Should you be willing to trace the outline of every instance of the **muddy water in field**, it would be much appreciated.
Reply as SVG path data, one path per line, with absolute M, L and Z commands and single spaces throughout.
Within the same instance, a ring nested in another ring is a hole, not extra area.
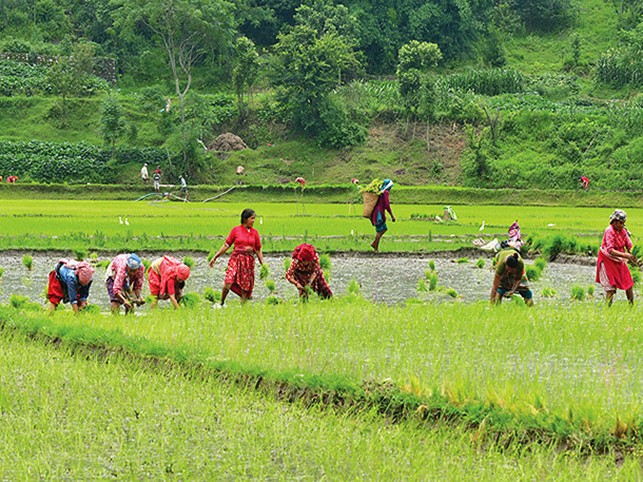
M 485 269 L 474 268 L 474 262 L 481 257 L 480 253 L 472 254 L 468 263 L 457 263 L 454 254 L 439 253 L 428 255 L 412 255 L 336 254 L 331 257 L 330 285 L 335 294 L 344 294 L 349 283 L 353 278 L 359 283 L 364 297 L 373 301 L 391 304 L 400 303 L 409 298 L 418 297 L 417 287 L 419 279 L 424 277 L 430 260 L 434 260 L 439 281 L 438 285 L 445 288 L 454 288 L 463 302 L 474 302 L 488 299 L 493 277 L 490 257 L 484 253 Z M 22 264 L 23 252 L 5 252 L 0 254 L 0 268 L 4 268 L 4 273 L 0 279 L 0 303 L 7 303 L 11 294 L 27 296 L 34 301 L 43 301 L 49 272 L 64 253 L 33 253 L 33 268 L 30 272 Z M 558 293 L 556 299 L 569 299 L 571 285 L 595 286 L 596 299 L 600 299 L 602 289 L 594 283 L 595 269 L 590 259 L 580 263 L 553 262 L 548 264 L 540 280 L 531 284 L 536 302 L 550 302 L 541 296 L 543 287 L 554 288 Z M 210 286 L 219 291 L 223 282 L 228 257 L 222 257 L 214 268 L 210 269 L 203 254 L 186 253 L 196 261 L 185 291 L 202 293 L 204 288 Z M 296 289 L 283 279 L 285 254 L 264 256 L 276 285 L 277 295 L 282 298 L 295 298 Z M 105 268 L 98 268 L 90 293 L 90 302 L 106 308 L 109 304 L 104 283 Z M 270 294 L 257 275 L 254 295 L 256 300 L 263 300 Z M 442 290 L 420 294 L 420 297 L 438 301 L 452 299 Z M 159 253 L 141 253 L 142 257 L 152 261 Z M 144 286 L 144 295 L 150 291 Z M 111 257 L 99 257 L 100 261 Z

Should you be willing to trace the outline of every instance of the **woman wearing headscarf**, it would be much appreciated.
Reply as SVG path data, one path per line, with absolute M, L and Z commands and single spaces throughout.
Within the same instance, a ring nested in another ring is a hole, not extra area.
M 376 229 L 376 237 L 371 245 L 375 252 L 379 252 L 379 245 L 381 238 L 387 230 L 386 219 L 386 211 L 390 214 L 392 222 L 396 221 L 395 217 L 392 212 L 390 204 L 389 195 L 390 190 L 393 186 L 393 182 L 389 179 L 385 179 L 382 184 L 377 202 L 371 214 L 371 223 Z
M 159 299 L 164 300 L 169 299 L 176 310 L 180 307 L 179 302 L 182 296 L 182 291 L 185 286 L 185 282 L 189 277 L 191 273 L 189 267 L 177 259 L 167 255 L 153 261 L 148 270 L 148 282 L 151 296 L 155 299 L 151 305 L 152 309 L 156 308 Z
M 134 306 L 144 304 L 144 301 L 141 295 L 144 279 L 145 269 L 139 256 L 133 253 L 131 254 L 121 254 L 116 256 L 107 268 L 106 276 L 106 287 L 110 299 L 112 312 L 117 314 L 121 305 L 125 306 L 125 314 L 133 312 Z
M 259 261 L 260 265 L 264 264 L 260 237 L 258 231 L 253 227 L 256 217 L 255 211 L 251 209 L 245 209 L 241 214 L 241 224 L 233 228 L 226 239 L 222 247 L 218 250 L 209 263 L 212 268 L 217 259 L 234 244 L 234 249 L 229 259 L 223 287 L 220 306 L 224 306 L 227 295 L 231 291 L 240 296 L 242 304 L 253 295 L 255 272 L 255 255 Z
M 76 314 L 87 305 L 88 296 L 93 277 L 94 269 L 89 263 L 84 261 L 80 262 L 64 260 L 60 260 L 49 274 L 49 281 L 47 289 L 47 297 L 49 301 L 48 311 L 53 312 L 61 302 L 65 303 L 69 302 Z
M 292 255 L 291 263 L 284 277 L 297 288 L 301 298 L 308 298 L 308 287 L 322 298 L 326 299 L 331 298 L 333 294 L 325 279 L 323 272 L 320 265 L 319 257 L 313 245 L 303 243 L 295 248 Z
M 598 257 L 597 263 L 596 282 L 601 284 L 606 294 L 606 302 L 611 306 L 616 289 L 625 290 L 628 302 L 633 303 L 633 287 L 634 283 L 630 272 L 627 266 L 627 261 L 637 266 L 638 260 L 631 252 L 633 245 L 625 226 L 626 220 L 626 213 L 622 210 L 616 209 L 610 217 L 610 225 L 605 229 Z

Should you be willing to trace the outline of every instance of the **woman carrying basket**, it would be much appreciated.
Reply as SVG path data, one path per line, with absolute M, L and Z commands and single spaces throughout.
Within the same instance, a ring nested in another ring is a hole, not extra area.
M 372 225 L 376 227 L 376 237 L 371 245 L 375 252 L 379 252 L 379 244 L 382 237 L 387 230 L 386 217 L 386 211 L 390 214 L 392 222 L 396 221 L 395 217 L 392 212 L 389 197 L 389 191 L 393 186 L 393 182 L 389 179 L 385 179 L 382 184 L 377 202 L 370 217 Z

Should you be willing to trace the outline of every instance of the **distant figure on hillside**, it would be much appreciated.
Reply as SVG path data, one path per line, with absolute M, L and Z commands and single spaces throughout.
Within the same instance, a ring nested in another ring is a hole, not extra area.
M 307 243 L 303 243 L 296 247 L 292 254 L 291 264 L 285 274 L 285 278 L 298 289 L 300 298 L 307 299 L 309 294 L 308 289 L 310 289 L 324 299 L 331 298 L 333 294 L 325 279 L 319 260 L 319 256 L 313 246 Z
M 503 297 L 509 298 L 516 292 L 521 295 L 528 306 L 533 306 L 533 296 L 528 284 L 528 280 L 526 276 L 524 262 L 519 253 L 513 248 L 501 250 L 497 256 L 496 269 L 490 297 L 491 304 L 500 304 Z
M 182 174 L 179 178 L 180 184 L 180 191 L 184 196 L 184 201 L 188 201 L 188 190 L 187 183 L 183 175 Z
M 583 189 L 586 190 L 588 189 L 590 181 L 586 176 L 583 176 L 579 177 L 580 184 Z
M 143 184 L 145 185 L 148 183 L 149 179 L 148 164 L 146 163 L 145 162 L 141 169 L 140 173 Z
M 15 183 L 18 179 L 18 177 L 14 175 L 7 176 L 7 180 L 6 178 L 7 183 Z
M 153 176 L 153 181 L 154 189 L 157 194 L 160 192 L 160 183 L 162 176 L 162 172 L 159 164 L 155 170 Z
M 47 297 L 49 301 L 48 308 L 51 314 L 61 302 L 66 303 L 70 303 L 75 313 L 77 313 L 86 306 L 95 269 L 87 262 L 68 261 L 63 259 L 58 262 L 53 270 L 49 274 L 49 280 L 47 288 Z
M 189 277 L 191 273 L 189 267 L 177 259 L 167 255 L 153 261 L 148 271 L 148 282 L 151 296 L 155 298 L 151 305 L 152 310 L 157 307 L 158 300 L 170 300 L 175 309 L 180 308 L 179 302 L 182 297 L 182 291 L 185 286 L 185 282 Z
M 633 279 L 627 266 L 627 262 L 635 266 L 639 265 L 637 258 L 631 253 L 633 244 L 625 227 L 626 219 L 626 212 L 618 209 L 610 215 L 610 225 L 605 229 L 597 261 L 596 282 L 601 284 L 606 294 L 606 303 L 611 306 L 616 289 L 625 290 L 629 304 L 633 304 L 634 297 L 633 292 Z
M 389 197 L 389 191 L 393 186 L 393 182 L 389 179 L 385 179 L 382 184 L 377 202 L 371 214 L 371 223 L 376 229 L 376 237 L 371 245 L 375 252 L 379 252 L 379 247 L 380 241 L 385 232 L 388 230 L 386 222 L 386 211 L 390 214 L 392 221 L 395 223 L 396 219 L 392 212 Z

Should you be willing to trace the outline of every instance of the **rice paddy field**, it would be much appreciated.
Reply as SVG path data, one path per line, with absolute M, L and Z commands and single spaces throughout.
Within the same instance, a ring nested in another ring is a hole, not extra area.
M 221 310 L 195 292 L 191 303 L 176 311 L 164 305 L 156 311 L 140 310 L 136 316 L 112 315 L 95 308 L 76 316 L 67 308 L 46 316 L 40 300 L 14 296 L 0 308 L 0 439 L 0 472 L 6 480 L 54 479 L 77 480 L 111 479 L 198 480 L 241 479 L 274 480 L 643 480 L 643 382 L 641 305 L 628 306 L 620 292 L 612 308 L 588 294 L 584 297 L 561 297 L 528 309 L 519 299 L 492 308 L 487 302 L 456 298 L 440 303 L 419 295 L 402 303 L 382 304 L 366 297 L 354 283 L 331 300 L 301 303 L 294 297 L 266 297 L 241 305 L 234 300 Z M 192 251 L 205 253 L 219 247 L 245 204 L 4 201 L 0 213 L 0 248 L 20 254 L 35 251 L 115 253 L 120 250 Z M 507 226 L 518 218 L 524 236 L 571 235 L 597 246 L 612 210 L 601 208 L 454 206 L 459 221 L 435 224 L 418 218 L 442 213 L 444 206 L 392 205 L 397 219 L 381 242 L 384 251 L 414 254 L 471 245 L 472 238 L 505 237 Z M 302 241 L 314 242 L 321 252 L 368 251 L 373 228 L 352 205 L 256 204 L 257 225 L 267 252 L 286 252 Z M 642 222 L 640 209 L 628 209 L 628 225 L 636 245 Z M 0 274 L 0 289 L 12 290 Z

